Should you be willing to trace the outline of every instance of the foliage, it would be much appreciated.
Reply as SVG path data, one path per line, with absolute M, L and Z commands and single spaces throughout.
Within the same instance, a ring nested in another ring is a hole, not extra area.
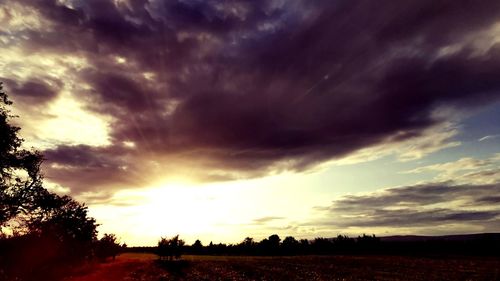
M 103 237 L 95 242 L 95 253 L 96 257 L 102 260 L 105 260 L 110 257 L 113 257 L 113 261 L 115 259 L 117 255 L 121 252 L 123 247 L 119 244 L 117 237 L 113 234 L 109 234 L 105 233 Z
M 161 238 L 158 242 L 157 253 L 159 256 L 161 261 L 162 259 L 168 258 L 169 260 L 178 259 L 181 257 L 183 247 L 184 247 L 185 242 L 181 239 L 179 239 L 179 235 L 177 235 L 169 239 L 165 237 L 161 237 Z
M 255 242 L 253 238 L 247 237 L 241 242 L 237 244 L 215 244 L 211 242 L 208 246 L 202 246 L 198 239 L 192 246 L 185 247 L 185 252 L 191 254 L 226 255 L 263 255 L 261 256 L 271 255 L 275 256 L 280 255 L 297 255 L 320 254 L 330 254 L 371 253 L 381 250 L 381 240 L 373 235 L 371 236 L 364 235 L 357 238 L 351 238 L 347 236 L 340 235 L 336 238 L 316 238 L 312 240 L 302 239 L 298 240 L 292 236 L 287 236 L 282 240 L 276 233 L 267 238 L 263 239 L 259 242 Z M 141 251 L 147 251 L 147 249 L 141 248 Z
M 40 152 L 22 148 L 23 139 L 18 136 L 20 128 L 10 124 L 12 116 L 8 108 L 12 103 L 3 91 L 0 83 L 0 229 L 0 273 L 8 279 L 28 280 L 39 278 L 38 271 L 43 269 L 43 274 L 48 275 L 49 268 L 54 268 L 63 263 L 68 263 L 88 258 L 92 256 L 92 247 L 97 235 L 95 219 L 89 217 L 87 207 L 68 196 L 60 196 L 49 191 L 43 187 L 43 177 L 39 168 L 44 158 Z
M 23 215 L 33 212 L 39 209 L 37 202 L 40 198 L 46 196 L 46 191 L 42 186 L 42 176 L 40 172 L 40 168 L 43 158 L 41 154 L 37 151 L 22 149 L 21 147 L 23 140 L 18 135 L 20 128 L 10 124 L 10 118 L 13 117 L 7 107 L 13 103 L 8 98 L 7 94 L 2 91 L 2 83 L 0 83 L 0 185 L 0 231 L 7 227 L 15 228 L 16 224 L 11 224 L 16 217 L 19 218 Z M 22 225 L 19 221 L 17 225 Z
M 191 247 L 195 252 L 201 252 L 199 253 L 203 252 L 203 246 L 200 240 L 196 240 Z
M 289 236 L 285 238 L 282 243 L 283 252 L 288 255 L 295 254 L 297 253 L 300 245 L 298 241 L 293 237 L 291 236 Z

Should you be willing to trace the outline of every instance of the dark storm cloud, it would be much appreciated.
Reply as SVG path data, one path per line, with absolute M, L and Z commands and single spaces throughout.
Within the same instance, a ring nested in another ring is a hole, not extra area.
M 44 151 L 44 156 L 49 165 L 45 165 L 44 170 L 47 175 L 47 179 L 72 188 L 73 193 L 78 194 L 90 190 L 103 190 L 102 188 L 107 186 L 111 189 L 118 186 L 139 184 L 142 177 L 138 176 L 139 169 L 126 161 L 129 156 L 126 150 L 119 148 L 98 148 L 82 145 L 77 146 L 60 146 L 55 149 L 51 149 Z
M 50 101 L 54 99 L 57 95 L 58 87 L 59 89 L 60 85 L 57 81 L 52 80 L 52 84 L 53 83 L 59 86 L 53 87 L 49 85 L 44 81 L 34 78 L 25 82 L 17 82 L 13 80 L 5 78 L 0 78 L 0 80 L 4 82 L 7 90 L 11 93 L 13 98 L 17 101 L 28 103 L 28 104 L 33 103 L 45 103 Z
M 318 207 L 317 210 L 326 214 L 330 218 L 319 224 L 343 227 L 371 227 L 375 226 L 396 227 L 411 227 L 441 225 L 455 223 L 486 225 L 490 222 L 500 217 L 500 210 L 498 206 L 498 198 L 490 195 L 500 193 L 500 184 L 484 185 L 454 185 L 447 183 L 419 185 L 386 189 L 380 192 L 363 195 L 354 195 L 344 196 L 334 201 L 330 207 Z
M 360 195 L 354 195 L 346 196 L 334 205 L 334 210 L 353 210 L 361 208 L 366 205 L 369 208 L 383 208 L 387 206 L 417 206 L 430 205 L 445 202 L 452 201 L 458 198 L 466 197 L 472 200 L 476 203 L 481 200 L 482 196 L 500 191 L 500 185 L 458 185 L 458 186 L 447 184 L 436 184 L 434 185 L 420 185 L 387 189 L 383 192 L 378 194 Z
M 490 203 L 500 203 L 500 196 L 486 196 L 478 199 L 479 202 Z
M 154 94 L 154 90 L 146 91 L 142 85 L 135 81 L 117 73 L 105 73 L 99 72 L 89 77 L 94 83 L 95 90 L 94 94 L 100 98 L 97 102 L 104 105 L 122 108 L 127 108 L 129 112 L 140 112 L 146 110 L 159 110 L 158 108 L 154 108 L 147 96 Z
M 396 135 L 395 141 L 420 136 L 424 130 L 443 121 L 432 114 L 444 105 L 465 109 L 486 104 L 498 99 L 500 91 L 500 54 L 498 45 L 478 44 L 488 38 L 486 33 L 500 19 L 500 2 L 490 1 L 286 1 L 116 1 L 70 1 L 72 5 L 64 6 L 55 1 L 22 1 L 35 8 L 55 26 L 45 31 L 33 31 L 23 44 L 31 50 L 84 56 L 91 66 L 74 73 L 92 89 L 77 92 L 93 111 L 113 115 L 111 138 L 115 147 L 128 140 L 136 144 L 135 156 L 123 159 L 120 148 L 105 148 L 106 166 L 88 170 L 89 179 L 122 178 L 121 166 L 133 167 L 136 162 L 181 160 L 194 162 L 188 175 L 203 179 L 226 179 L 257 176 L 281 170 L 302 171 L 330 159 L 347 155 L 358 149 L 377 144 Z M 77 154 L 60 155 L 71 148 L 61 147 L 49 152 L 48 164 L 62 157 L 78 166 Z M 58 182 L 62 174 L 49 169 L 48 175 Z M 74 182 L 70 187 L 80 190 L 90 187 Z M 77 147 L 78 151 L 95 152 L 92 147 Z M 125 59 L 122 64 L 116 62 L 117 57 Z

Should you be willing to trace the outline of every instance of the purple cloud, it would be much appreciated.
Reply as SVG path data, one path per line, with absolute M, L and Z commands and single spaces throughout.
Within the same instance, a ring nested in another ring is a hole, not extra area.
M 358 149 L 377 144 L 397 135 L 399 141 L 421 135 L 424 130 L 445 120 L 433 114 L 443 106 L 465 110 L 498 100 L 500 91 L 500 58 L 498 44 L 478 47 L 471 38 L 480 37 L 495 25 L 500 14 L 500 3 L 461 1 L 332 1 L 291 1 L 282 3 L 278 1 L 148 1 L 140 0 L 116 3 L 102 0 L 74 1 L 66 6 L 54 1 L 22 1 L 35 9 L 54 26 L 50 29 L 29 31 L 29 36 L 20 39 L 21 46 L 32 51 L 83 56 L 90 65 L 72 73 L 91 88 L 75 92 L 91 111 L 112 116 L 111 147 L 102 148 L 60 146 L 47 151 L 47 177 L 79 191 L 104 187 L 114 180 L 128 178 L 126 184 L 138 184 L 142 178 L 124 171 L 122 167 L 148 167 L 149 160 L 169 168 L 173 162 L 192 168 L 190 176 L 204 180 L 254 177 L 278 170 L 302 171 L 328 160 L 344 156 Z M 125 158 L 121 146 L 124 141 L 134 142 L 136 148 Z M 66 180 L 83 171 L 89 182 Z M 73 171 L 51 168 L 53 164 L 75 167 Z M 50 92 L 37 84 L 42 96 Z M 172 173 L 166 167 L 162 174 Z

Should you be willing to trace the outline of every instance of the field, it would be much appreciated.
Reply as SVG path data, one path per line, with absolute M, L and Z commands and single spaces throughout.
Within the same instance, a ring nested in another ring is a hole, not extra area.
M 398 257 L 390 256 L 315 256 L 269 257 L 223 256 L 184 256 L 181 260 L 170 262 L 158 262 L 156 256 L 151 254 L 137 254 L 127 253 L 120 256 L 114 261 L 88 267 L 64 281 L 95 281 L 100 280 L 113 281 L 117 280 L 136 281 L 193 280 L 500 280 L 500 258 L 464 258 L 456 257 L 434 258 Z

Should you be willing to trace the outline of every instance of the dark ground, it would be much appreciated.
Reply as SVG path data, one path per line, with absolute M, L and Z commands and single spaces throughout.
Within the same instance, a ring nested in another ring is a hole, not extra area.
M 138 281 L 183 280 L 500 280 L 500 258 L 456 257 L 424 257 L 378 256 L 308 256 L 274 257 L 220 256 L 184 256 L 181 260 L 169 262 L 158 262 L 156 256 L 151 254 L 126 253 L 118 257 L 116 261 L 110 261 L 106 263 L 89 267 L 65 281 L 95 281 L 100 280 L 113 281 L 117 280 Z

